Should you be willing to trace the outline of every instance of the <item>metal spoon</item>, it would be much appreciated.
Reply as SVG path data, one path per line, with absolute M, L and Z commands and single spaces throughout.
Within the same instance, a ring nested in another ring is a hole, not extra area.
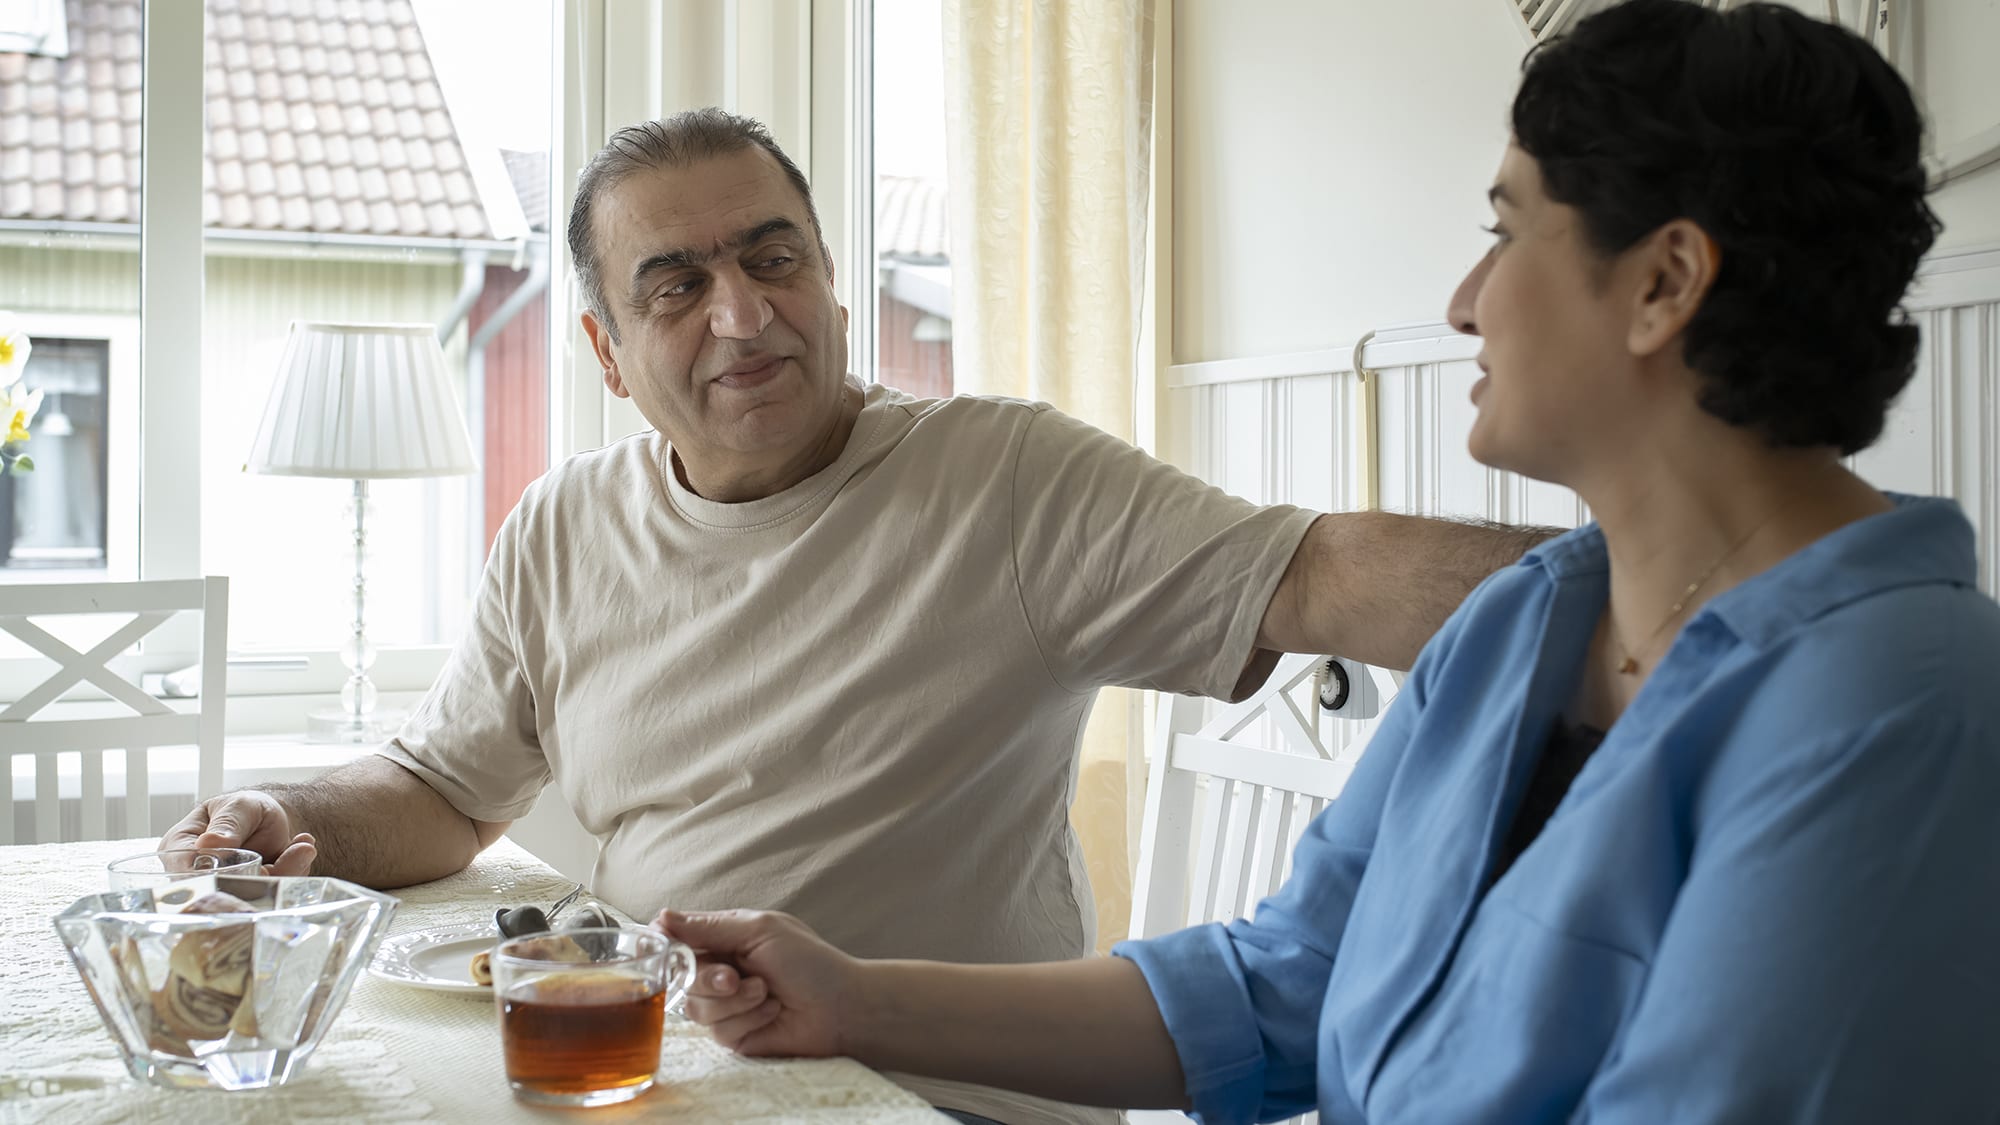
M 503 937 L 515 937 L 542 932 L 552 929 L 556 917 L 580 896 L 584 889 L 582 883 L 576 883 L 570 892 L 557 901 L 545 912 L 540 908 L 532 905 L 512 908 L 502 907 L 496 910 L 494 918 L 495 927 Z

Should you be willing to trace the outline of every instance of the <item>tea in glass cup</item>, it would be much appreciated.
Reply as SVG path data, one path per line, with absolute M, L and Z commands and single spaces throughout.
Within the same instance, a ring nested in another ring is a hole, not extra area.
M 238 875 L 256 876 L 263 874 L 263 857 L 255 851 L 236 848 L 187 848 L 135 854 L 107 863 L 108 888 L 113 892 L 160 887 L 175 881 L 203 876 Z
M 513 938 L 500 943 L 492 956 L 493 987 L 499 1009 L 507 1075 L 516 1098 L 527 1103 L 566 1106 L 594 1106 L 626 1101 L 651 1089 L 658 1064 L 666 1010 L 684 996 L 695 972 L 695 956 L 688 947 L 647 929 L 585 928 Z

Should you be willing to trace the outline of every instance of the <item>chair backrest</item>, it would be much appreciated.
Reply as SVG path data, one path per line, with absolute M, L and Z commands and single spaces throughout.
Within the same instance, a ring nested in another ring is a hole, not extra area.
M 1292 850 L 1309 821 L 1339 794 L 1389 701 L 1400 687 L 1401 675 L 1370 666 L 1303 655 L 1286 656 L 1261 690 L 1240 703 L 1221 707 L 1204 722 L 1207 701 L 1185 696 L 1162 697 L 1156 723 L 1134 892 L 1131 937 L 1147 937 L 1195 924 L 1249 916 L 1258 901 L 1276 891 L 1290 872 Z
M 1401 685 L 1401 675 L 1369 666 L 1310 656 L 1287 655 L 1260 691 L 1238 704 L 1223 706 L 1208 718 L 1209 702 L 1189 696 L 1162 696 L 1159 702 L 1133 898 L 1130 937 L 1149 937 L 1197 924 L 1249 916 L 1258 902 L 1276 891 L 1290 873 L 1292 852 L 1308 823 L 1340 793 L 1386 705 Z M 1290 1119 L 1285 1125 L 1315 1125 L 1316 1113 Z M 1145 1117 L 1149 1125 L 1180 1116 L 1157 1113 Z
M 6 766 L 6 802 L 0 820 L 0 844 L 14 843 L 14 760 L 33 759 L 35 804 L 33 842 L 58 840 L 64 766 L 59 756 L 77 754 L 74 786 L 80 800 L 80 839 L 107 839 L 106 752 L 123 752 L 124 835 L 150 835 L 155 831 L 150 812 L 148 750 L 160 747 L 195 746 L 197 800 L 221 791 L 227 655 L 227 578 L 186 580 L 34 585 L 0 584 L 0 633 L 10 634 L 55 665 L 45 678 L 0 710 L 0 762 Z M 118 658 L 162 624 L 182 612 L 200 617 L 200 692 L 190 712 L 177 711 L 144 691 Z M 81 652 L 37 623 L 53 617 L 120 614 L 130 619 Z M 84 683 L 99 690 L 109 702 L 81 715 L 47 713 L 50 703 Z

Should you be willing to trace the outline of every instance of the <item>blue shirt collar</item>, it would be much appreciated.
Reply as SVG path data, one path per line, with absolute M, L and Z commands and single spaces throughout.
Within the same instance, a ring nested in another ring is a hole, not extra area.
M 1696 616 L 1713 616 L 1746 643 L 1762 648 L 1774 645 L 1801 626 L 1848 603 L 1895 588 L 1925 584 L 1976 586 L 1977 560 L 1974 532 L 1954 500 L 1886 493 L 1896 506 L 1891 511 L 1856 521 L 1816 541 L 1779 564 L 1711 600 Z M 1602 584 L 1608 575 L 1608 555 L 1600 526 L 1593 522 L 1534 548 L 1519 565 L 1541 569 L 1550 583 L 1559 587 L 1577 583 Z

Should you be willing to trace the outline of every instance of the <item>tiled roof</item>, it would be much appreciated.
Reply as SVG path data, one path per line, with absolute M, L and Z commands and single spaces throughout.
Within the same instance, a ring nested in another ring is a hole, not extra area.
M 207 0 L 205 225 L 226 229 L 416 237 L 486 238 L 491 233 L 408 0 Z M 142 0 L 68 0 L 70 55 L 63 59 L 0 52 L 0 219 L 127 223 L 139 221 Z
M 939 180 L 921 177 L 879 176 L 876 189 L 876 256 L 918 262 L 944 262 L 949 255 L 948 198 L 945 184 Z
M 549 230 L 549 176 L 548 156 L 547 152 L 529 152 L 501 149 L 500 155 L 530 230 L 545 232 Z

